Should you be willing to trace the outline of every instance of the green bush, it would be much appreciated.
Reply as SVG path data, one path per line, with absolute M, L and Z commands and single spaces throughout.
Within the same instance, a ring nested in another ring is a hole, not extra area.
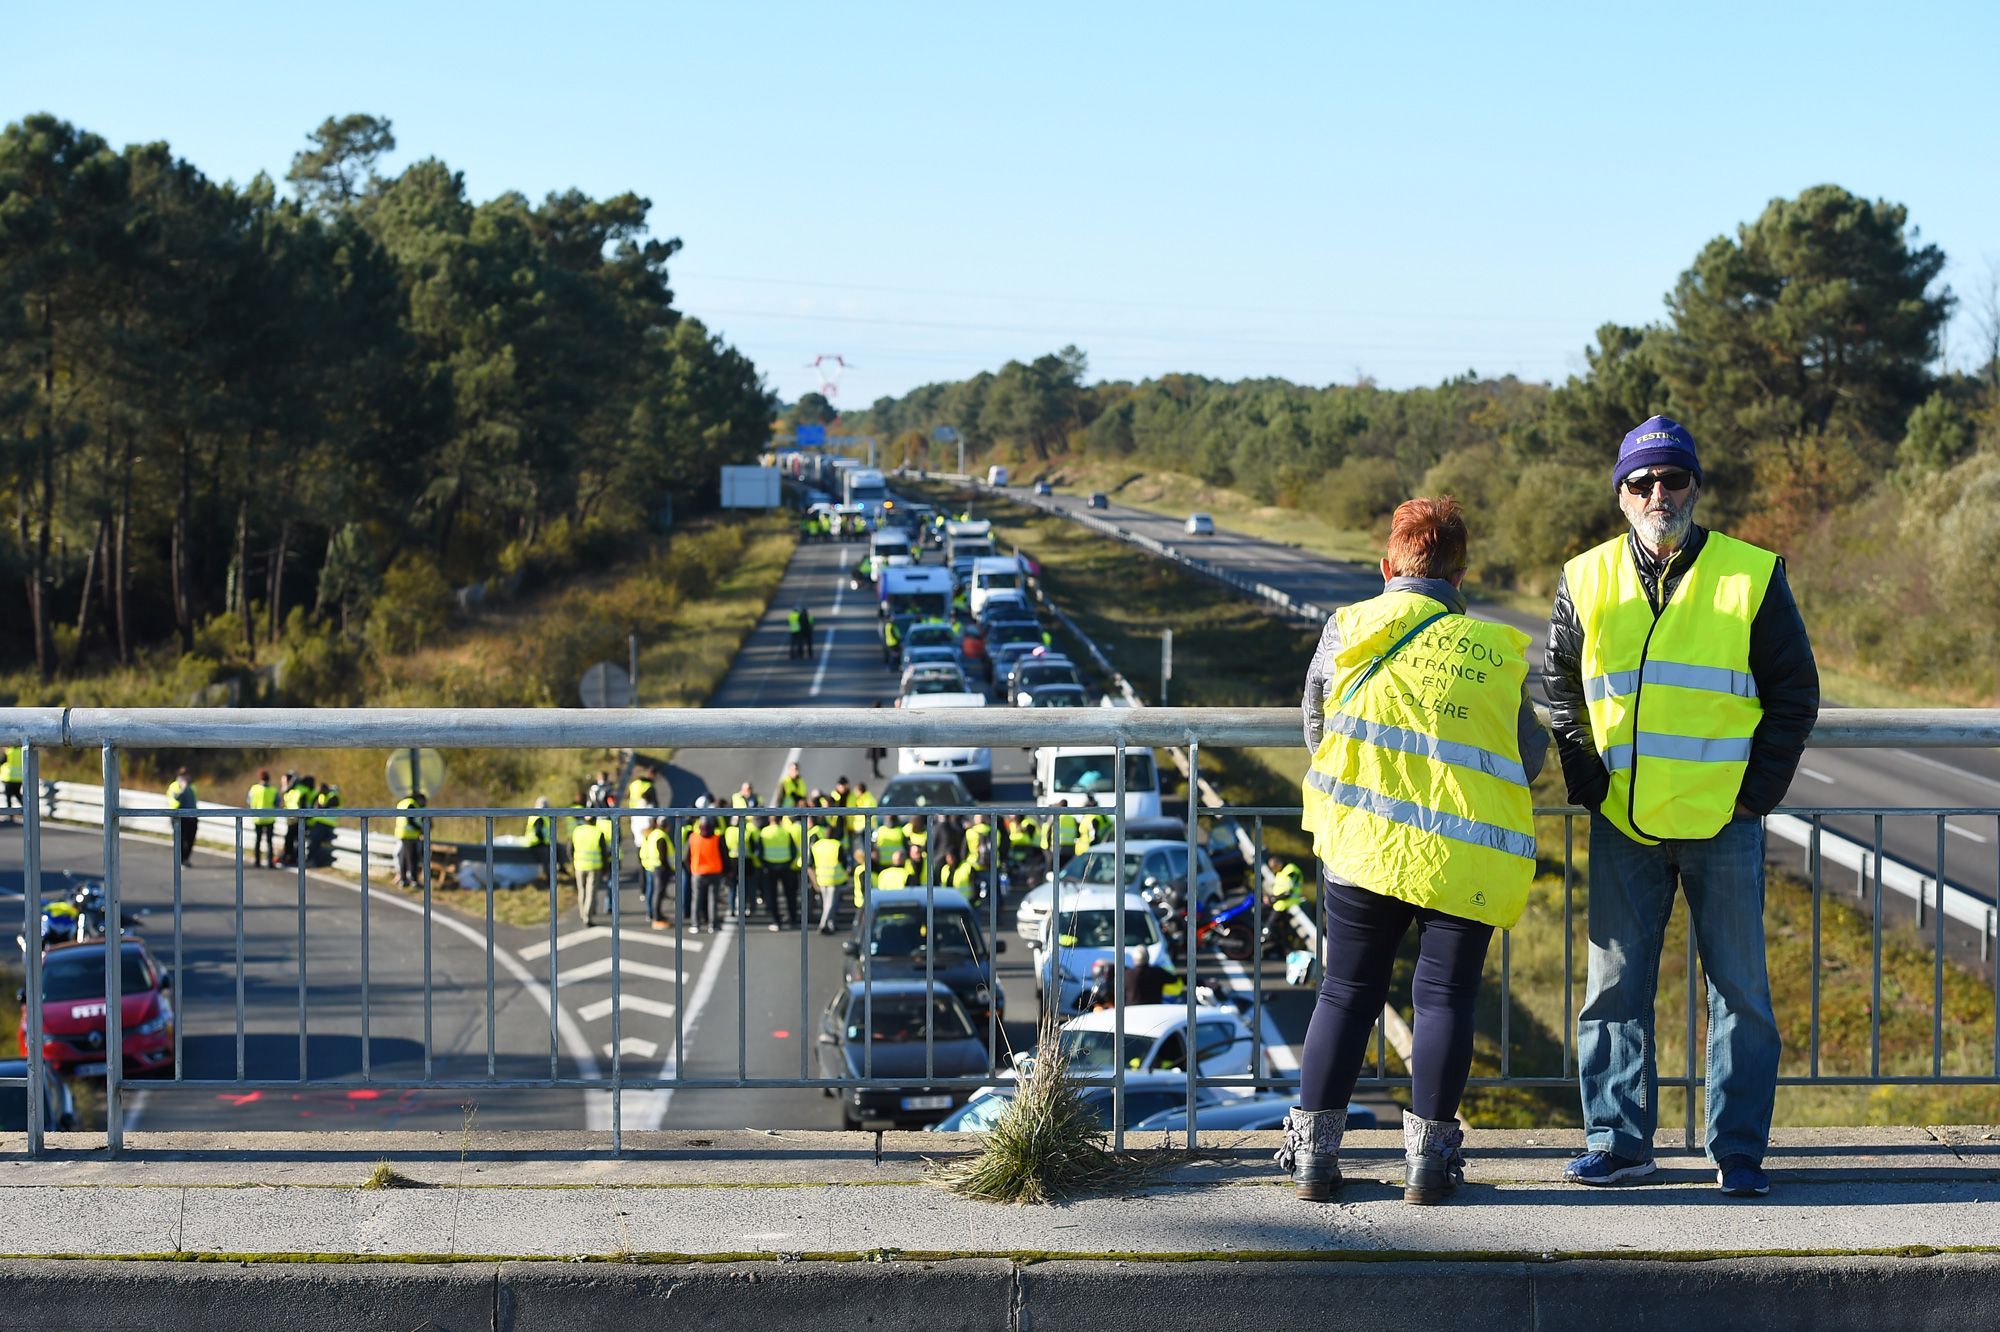
M 1563 562 L 1616 533 L 1623 521 L 1613 501 L 1603 472 L 1553 463 L 1538 463 L 1522 468 L 1499 507 L 1490 542 L 1495 562 L 1503 559 L 1511 568 L 1512 582 L 1532 593 L 1551 593 Z
M 1377 457 L 1349 457 L 1332 472 L 1324 487 L 1327 514 L 1336 525 L 1355 530 L 1368 530 L 1392 513 L 1398 504 L 1410 497 L 1400 470 L 1393 460 Z
M 366 640 L 377 657 L 386 657 L 416 650 L 448 624 L 455 605 L 453 591 L 435 565 L 419 554 L 407 553 L 397 559 L 384 576 L 367 621 Z

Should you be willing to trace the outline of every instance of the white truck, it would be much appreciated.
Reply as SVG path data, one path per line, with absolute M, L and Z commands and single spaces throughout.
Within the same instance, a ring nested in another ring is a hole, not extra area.
M 947 619 L 950 614 L 953 585 L 951 571 L 940 566 L 912 565 L 884 567 L 877 578 L 878 596 L 878 615 L 885 618 L 907 613 Z
M 878 517 L 883 503 L 888 497 L 884 475 L 878 468 L 853 467 L 842 471 L 842 503 L 859 506 L 872 519 Z
M 1116 805 L 1116 750 L 1111 746 L 1041 747 L 1034 754 L 1034 792 L 1039 805 L 1073 805 L 1080 800 L 1089 806 L 1110 809 Z M 1125 813 L 1128 818 L 1158 818 L 1162 812 L 1158 771 L 1151 749 L 1142 748 L 1125 751 Z
M 992 524 L 984 520 L 948 521 L 944 527 L 946 562 L 955 566 L 961 561 L 993 556 L 994 551 L 992 540 Z
M 987 601 L 996 593 L 1021 593 L 1025 591 L 1025 576 L 1017 557 L 986 556 L 973 558 L 968 583 L 968 598 L 970 611 L 975 618 L 982 617 Z

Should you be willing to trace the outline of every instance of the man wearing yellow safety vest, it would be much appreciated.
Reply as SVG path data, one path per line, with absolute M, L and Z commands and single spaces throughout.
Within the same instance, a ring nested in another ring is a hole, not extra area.
M 276 857 L 275 836 L 276 817 L 261 815 L 254 819 L 253 866 L 260 868 L 275 868 Z M 280 791 L 272 784 L 269 769 L 259 769 L 256 782 L 247 791 L 246 802 L 249 807 L 258 810 L 276 809 Z
M 167 789 L 168 801 L 173 808 L 192 810 L 198 806 L 198 798 L 185 767 L 178 769 L 176 778 Z M 197 825 L 193 819 L 175 818 L 172 822 L 173 835 L 180 864 L 185 867 L 190 864 Z
M 667 910 L 670 883 L 675 872 L 675 859 L 672 834 L 664 818 L 653 822 L 638 837 L 638 850 L 641 866 L 645 900 L 651 929 L 667 930 L 671 925 Z
M 543 871 L 547 869 L 548 850 L 553 840 L 553 819 L 545 813 L 537 812 L 526 819 L 522 844 L 537 853 L 537 863 Z M 536 797 L 535 806 L 536 811 L 545 811 L 551 806 L 547 796 Z
M 23 794 L 23 784 L 25 780 L 25 766 L 22 745 L 8 745 L 4 751 L 4 759 L 0 759 L 0 786 L 4 786 L 5 800 L 5 812 L 10 822 L 16 809 L 24 809 Z
M 1770 1187 L 1763 1169 L 1781 1048 L 1768 985 L 1764 928 L 1764 817 L 1784 798 L 1819 710 L 1818 676 L 1811 645 L 1776 554 L 1693 523 L 1704 479 L 1691 434 L 1668 417 L 1653 417 L 1625 436 L 1612 478 L 1629 532 L 1569 560 L 1558 583 L 1546 657 L 1545 686 L 1570 801 L 1591 809 L 1588 986 L 1578 1019 L 1577 1051 L 1587 1149 L 1564 1172 L 1573 1183 L 1610 1184 L 1650 1174 L 1658 1104 L 1653 1033 L 1657 967 L 1677 879 L 1685 897 L 1709 992 L 1706 1150 L 1727 1196 L 1762 1196 Z
M 1324 977 L 1301 1059 L 1301 1103 L 1288 1117 L 1285 1146 L 1278 1155 L 1302 1198 L 1324 1201 L 1341 1182 L 1337 1157 L 1350 1095 L 1388 992 L 1398 947 L 1413 923 L 1418 931 L 1411 1108 L 1403 1113 L 1406 1201 L 1440 1203 L 1463 1181 L 1462 1130 L 1455 1114 L 1471 1069 L 1475 1000 L 1492 931 L 1512 926 L 1523 912 L 1537 859 L 1529 782 L 1542 765 L 1548 739 L 1536 722 L 1526 689 L 1528 634 L 1469 617 L 1459 588 L 1466 566 L 1466 527 L 1454 500 L 1419 498 L 1400 505 L 1393 515 L 1380 596 L 1341 608 L 1327 624 L 1307 677 L 1303 705 L 1306 739 L 1314 755 L 1303 785 L 1304 824 L 1325 871 Z
M 585 926 L 592 924 L 598 896 L 604 885 L 610 846 L 609 824 L 599 822 L 594 816 L 584 815 L 571 829 L 572 868 L 577 888 L 579 917 Z
M 821 897 L 820 934 L 834 934 L 840 889 L 849 882 L 848 851 L 836 828 L 815 819 L 809 826 L 809 853 L 813 884 Z
M 905 853 L 897 850 L 891 857 L 889 863 L 875 873 L 873 887 L 879 890 L 891 890 L 907 888 L 912 884 L 913 872 L 906 862 Z M 864 884 L 858 877 L 853 890 L 854 907 L 860 912 L 865 906 Z
M 421 862 L 422 846 L 427 822 L 403 813 L 396 818 L 395 830 L 398 841 L 398 855 L 397 862 L 398 886 L 409 888 L 418 886 L 422 870 Z M 405 811 L 422 808 L 428 803 L 423 796 L 413 794 L 398 800 L 396 808 Z M 288 806 L 295 807 L 294 800 L 299 787 L 286 791 L 285 799 Z
M 765 816 L 752 834 L 762 868 L 759 894 L 772 917 L 769 930 L 777 932 L 799 923 L 798 875 L 801 861 L 796 832 L 791 824 L 775 816 Z
M 806 803 L 808 788 L 801 774 L 799 764 L 795 761 L 788 764 L 785 772 L 779 784 L 778 799 L 776 803 L 780 806 L 800 806 Z

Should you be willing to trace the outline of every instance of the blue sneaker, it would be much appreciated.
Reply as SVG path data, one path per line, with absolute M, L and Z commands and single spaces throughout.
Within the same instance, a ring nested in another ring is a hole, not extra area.
M 1657 1169 L 1656 1163 L 1649 1159 L 1635 1159 L 1622 1157 L 1608 1151 L 1592 1149 L 1572 1160 L 1563 1172 L 1565 1181 L 1594 1186 L 1612 1185 L 1649 1175 Z
M 1730 1156 L 1719 1163 L 1717 1177 L 1720 1190 L 1724 1195 L 1732 1197 L 1762 1197 L 1770 1192 L 1769 1178 L 1758 1164 L 1743 1156 Z

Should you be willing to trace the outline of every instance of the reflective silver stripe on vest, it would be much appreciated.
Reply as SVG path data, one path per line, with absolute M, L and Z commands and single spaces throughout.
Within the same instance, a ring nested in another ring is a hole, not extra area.
M 1428 808 L 1411 801 L 1395 799 L 1361 787 L 1342 783 L 1315 768 L 1308 771 L 1307 783 L 1340 804 L 1426 832 L 1532 860 L 1536 855 L 1536 843 L 1533 835 Z
M 1369 721 L 1339 712 L 1329 711 L 1325 718 L 1327 729 L 1346 738 L 1387 749 L 1424 756 L 1455 766 L 1473 769 L 1519 786 L 1527 786 L 1529 780 L 1519 760 L 1470 744 L 1442 739 L 1418 731 Z
M 1640 757 L 1716 763 L 1747 762 L 1751 752 L 1752 737 L 1705 739 L 1650 732 L 1639 732 L 1636 737 Z M 1627 743 L 1609 746 L 1603 755 L 1606 771 L 1613 772 L 1631 768 L 1634 745 Z
M 1725 668 L 1668 661 L 1648 660 L 1641 671 L 1618 671 L 1590 677 L 1584 681 L 1586 700 L 1592 702 L 1634 694 L 1641 682 L 1725 694 L 1745 698 L 1759 697 L 1754 675 Z

